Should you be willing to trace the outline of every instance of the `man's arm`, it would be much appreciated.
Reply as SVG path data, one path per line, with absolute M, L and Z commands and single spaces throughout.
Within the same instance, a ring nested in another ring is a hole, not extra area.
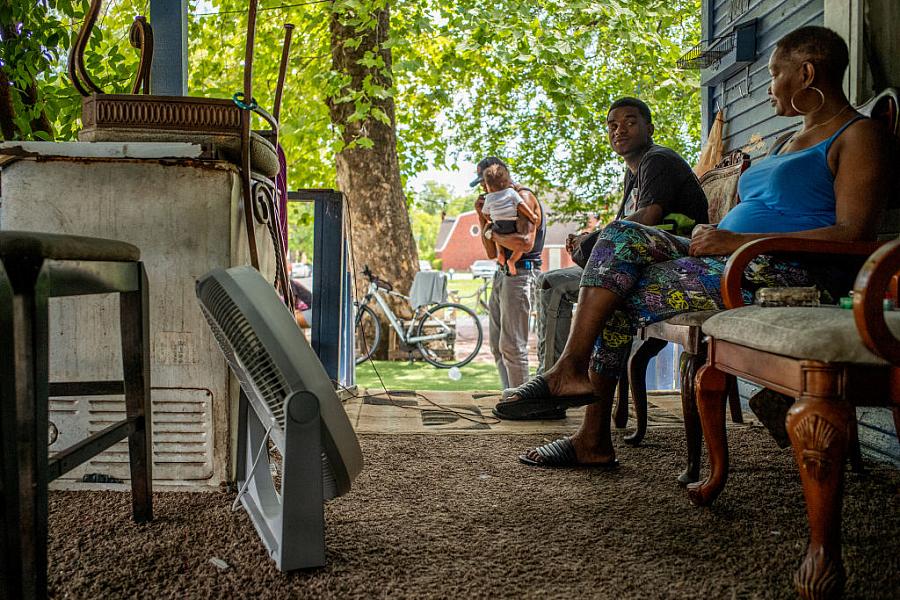
M 497 258 L 497 250 L 495 242 L 499 236 L 495 232 L 491 240 L 486 239 L 483 234 L 486 226 L 488 222 L 487 218 L 483 215 L 482 211 L 485 200 L 483 194 L 476 199 L 474 206 L 479 223 L 481 233 L 479 237 L 485 251 L 487 258 L 492 259 Z
M 516 233 L 504 234 L 494 233 L 491 240 L 514 252 L 527 252 L 531 250 L 534 244 L 537 228 L 525 215 L 519 214 L 517 220 Z M 527 190 L 516 188 L 523 200 L 523 204 L 527 205 L 536 217 L 539 223 L 541 218 L 541 208 L 535 196 Z M 488 253 L 489 257 L 493 258 L 497 254 L 494 248 L 494 254 Z
M 639 209 L 630 215 L 622 219 L 632 221 L 645 225 L 652 226 L 658 225 L 662 222 L 664 215 L 664 209 L 662 205 L 658 203 L 653 203 Z

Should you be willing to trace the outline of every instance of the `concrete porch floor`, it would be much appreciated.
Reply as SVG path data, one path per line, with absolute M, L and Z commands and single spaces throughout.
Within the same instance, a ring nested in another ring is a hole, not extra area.
M 393 390 L 388 394 L 382 389 L 361 390 L 344 402 L 344 406 L 357 433 L 475 434 L 534 434 L 576 431 L 583 417 L 585 408 L 569 409 L 565 420 L 542 421 L 504 421 L 494 417 L 490 410 L 500 399 L 499 392 L 491 391 L 460 392 Z M 668 392 L 648 395 L 648 428 L 681 427 L 683 422 L 680 395 Z M 756 424 L 752 414 L 745 410 L 744 420 L 747 425 Z M 628 429 L 635 428 L 634 412 L 630 410 Z

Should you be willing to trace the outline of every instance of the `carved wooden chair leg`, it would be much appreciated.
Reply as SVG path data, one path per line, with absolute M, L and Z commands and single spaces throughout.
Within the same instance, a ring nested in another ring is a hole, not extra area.
M 149 304 L 147 275 L 142 263 L 138 263 L 138 274 L 140 285 L 137 291 L 120 294 L 120 320 L 122 332 L 122 353 L 126 416 L 136 420 L 136 430 L 128 436 L 132 495 L 133 515 L 135 522 L 146 522 L 152 520 L 152 473 L 150 379 Z
M 841 509 L 843 489 L 843 469 L 849 444 L 852 408 L 838 399 L 800 398 L 788 412 L 787 427 L 800 473 L 808 514 L 810 537 L 805 557 L 794 578 L 795 587 L 802 598 L 809 600 L 831 599 L 840 596 L 845 582 L 845 575 L 841 555 Z
M 678 483 L 683 486 L 699 481 L 702 450 L 702 432 L 699 412 L 698 412 L 695 386 L 697 373 L 703 366 L 706 360 L 705 345 L 700 353 L 695 355 L 687 352 L 683 352 L 680 359 L 681 397 L 686 443 L 687 455 L 687 464 L 685 469 L 677 478 Z
M 711 504 L 723 489 L 727 480 L 729 464 L 725 424 L 725 410 L 727 386 L 725 373 L 709 365 L 705 365 L 699 370 L 695 381 L 696 399 L 710 460 L 710 474 L 705 481 L 688 485 L 689 500 L 695 505 L 702 506 Z
M 737 377 L 728 374 L 728 400 L 732 422 L 740 424 L 744 423 L 741 406 L 739 392 L 737 384 Z
M 645 436 L 647 427 L 647 413 L 648 409 L 646 387 L 646 372 L 649 361 L 659 353 L 668 343 L 664 340 L 653 338 L 645 339 L 628 361 L 628 366 L 631 394 L 633 399 L 636 419 L 636 428 L 634 432 L 624 437 L 624 441 L 632 445 L 639 445 Z
M 628 370 L 626 369 L 619 378 L 616 391 L 616 403 L 613 417 L 614 423 L 616 428 L 621 429 L 627 427 L 628 418 L 629 390 L 630 386 Z

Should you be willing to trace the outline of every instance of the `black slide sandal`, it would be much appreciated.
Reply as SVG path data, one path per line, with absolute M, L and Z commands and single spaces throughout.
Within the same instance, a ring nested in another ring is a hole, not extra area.
M 517 388 L 515 394 L 519 399 L 499 402 L 492 411 L 495 417 L 508 420 L 547 420 L 564 418 L 566 409 L 593 403 L 596 399 L 590 394 L 571 396 L 552 396 L 544 376 L 539 375 Z
M 570 438 L 566 437 L 537 447 L 533 450 L 539 455 L 538 461 L 525 454 L 519 455 L 518 460 L 525 465 L 554 468 L 578 467 L 593 468 L 604 470 L 612 470 L 618 468 L 619 464 L 617 459 L 604 463 L 582 464 L 578 462 L 574 448 Z

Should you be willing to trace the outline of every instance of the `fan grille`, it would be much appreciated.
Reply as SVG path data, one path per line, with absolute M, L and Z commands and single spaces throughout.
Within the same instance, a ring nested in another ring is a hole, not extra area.
M 201 307 L 219 345 L 243 388 L 253 403 L 263 402 L 263 406 L 255 406 L 270 416 L 271 421 L 278 431 L 277 442 L 282 442 L 285 423 L 284 402 L 288 392 L 287 384 L 249 322 L 218 281 L 211 278 L 203 288 L 201 298 Z

